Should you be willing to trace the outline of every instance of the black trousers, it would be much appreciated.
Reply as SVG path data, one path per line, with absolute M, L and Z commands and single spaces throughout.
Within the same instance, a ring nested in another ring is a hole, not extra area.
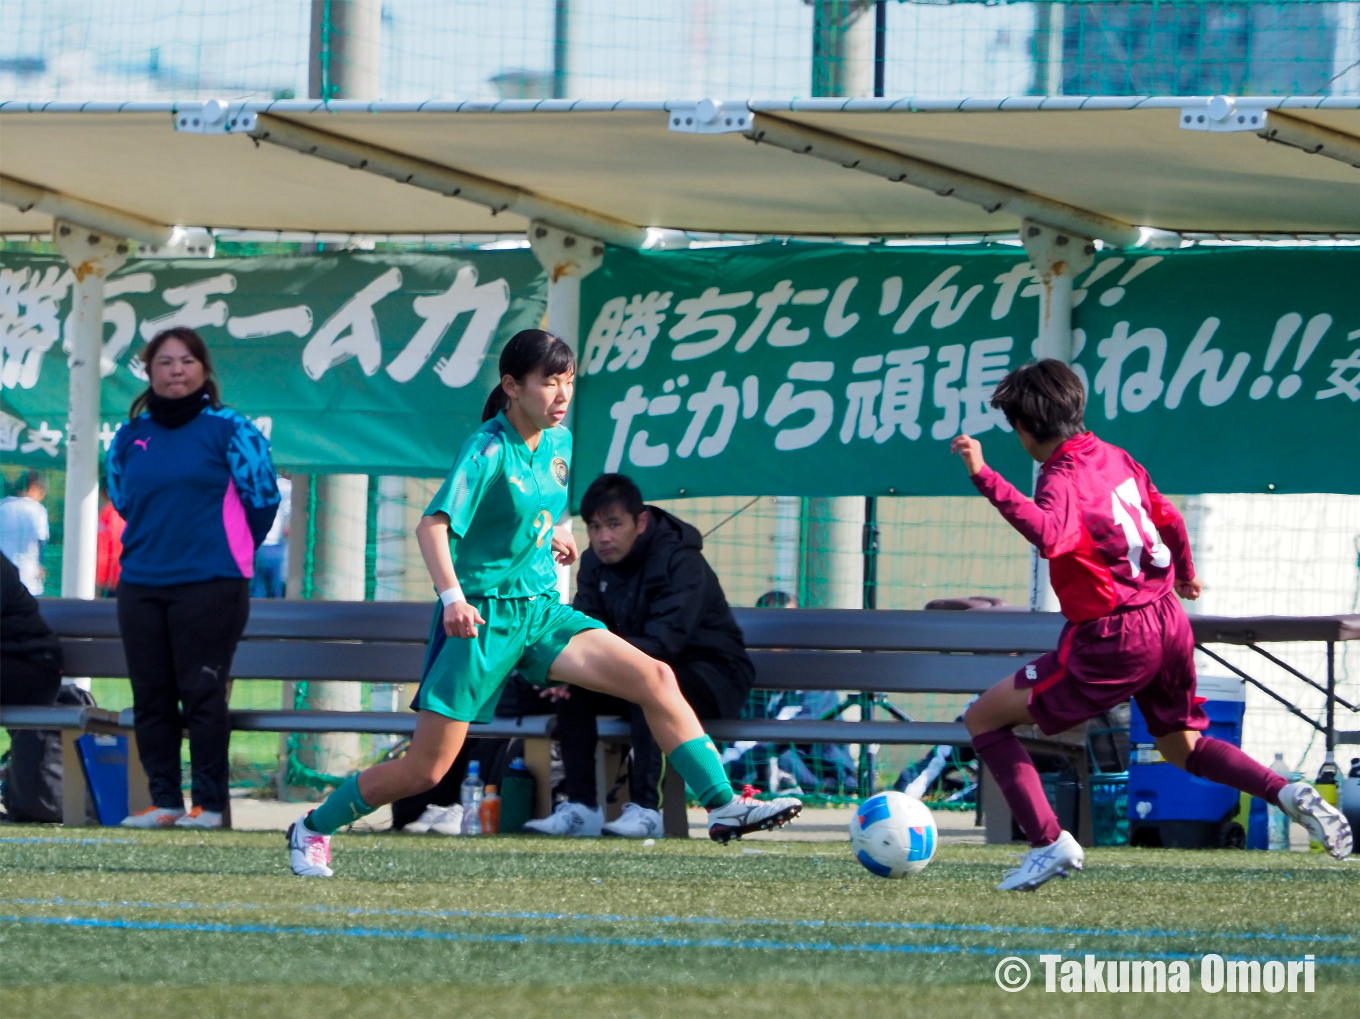
M 199 583 L 163 586 L 140 585 L 122 581 L 117 591 L 118 615 L 133 691 L 136 735 L 140 760 L 147 775 L 153 804 L 161 808 L 182 809 L 181 742 L 184 729 L 189 733 L 193 803 L 206 810 L 224 811 L 229 797 L 229 746 L 228 689 L 230 664 L 249 615 L 249 580 L 238 578 L 224 578 Z
M 598 738 L 597 715 L 618 715 L 630 721 L 633 756 L 630 777 L 630 800 L 646 809 L 659 810 L 663 756 L 650 731 L 641 708 L 625 700 L 575 686 L 569 686 L 570 697 L 558 703 L 555 737 L 559 742 L 564 772 L 564 791 L 569 800 L 594 808 L 599 807 L 596 783 L 595 754 Z M 723 717 L 708 684 L 682 665 L 674 669 L 681 692 L 700 719 Z

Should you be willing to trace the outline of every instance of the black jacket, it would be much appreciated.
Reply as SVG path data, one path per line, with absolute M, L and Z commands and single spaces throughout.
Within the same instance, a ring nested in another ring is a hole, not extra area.
M 734 717 L 745 703 L 754 680 L 754 667 L 746 653 L 743 634 L 733 617 L 717 577 L 702 554 L 702 537 L 693 526 L 652 505 L 645 507 L 652 521 L 624 560 L 612 566 L 604 565 L 590 548 L 582 554 L 573 607 L 605 623 L 609 629 L 649 655 L 703 679 L 726 717 Z
M 60 670 L 62 649 L 58 638 L 41 616 L 38 602 L 22 583 L 16 566 L 4 555 L 0 553 L 0 652 L 6 657 L 54 662 Z

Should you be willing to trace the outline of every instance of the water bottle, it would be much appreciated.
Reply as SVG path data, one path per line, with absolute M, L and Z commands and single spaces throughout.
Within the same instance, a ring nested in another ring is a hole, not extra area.
M 467 775 L 461 786 L 460 800 L 463 810 L 462 835 L 478 835 L 482 833 L 480 809 L 484 791 L 484 785 L 480 777 L 479 761 L 471 761 L 468 766 Z
M 1274 851 L 1287 851 L 1290 847 L 1289 817 L 1278 807 L 1271 803 L 1268 808 L 1268 849 Z M 1291 781 L 1291 771 L 1286 764 L 1282 753 L 1276 753 L 1270 770 L 1287 781 Z
M 1340 771 L 1332 756 L 1329 752 L 1313 784 L 1322 798 L 1333 807 L 1338 804 L 1338 790 Z M 1310 851 L 1319 853 L 1324 851 L 1322 844 L 1315 840 L 1310 838 Z

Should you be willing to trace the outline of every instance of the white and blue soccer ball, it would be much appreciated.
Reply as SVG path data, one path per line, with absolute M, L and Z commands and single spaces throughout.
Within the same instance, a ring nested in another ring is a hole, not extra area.
M 859 805 L 849 825 L 851 848 L 859 862 L 874 875 L 887 878 L 901 878 L 921 872 L 932 860 L 937 844 L 936 825 L 929 809 L 917 799 L 900 792 L 889 791 L 874 795 Z

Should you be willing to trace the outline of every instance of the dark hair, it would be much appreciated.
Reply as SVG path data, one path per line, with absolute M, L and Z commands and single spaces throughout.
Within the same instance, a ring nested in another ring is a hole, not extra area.
M 575 357 L 571 349 L 562 339 L 547 331 L 538 329 L 525 329 L 514 335 L 502 350 L 499 359 L 499 373 L 503 377 L 507 374 L 519 382 L 538 369 L 547 377 L 575 371 Z M 483 409 L 482 420 L 488 421 L 509 405 L 509 397 L 498 382 L 489 395 Z
M 175 327 L 158 332 L 148 343 L 140 355 L 149 381 L 152 362 L 163 345 L 171 339 L 178 339 L 204 367 L 204 387 L 214 408 L 221 407 L 219 386 L 215 378 L 212 363 L 206 344 L 195 330 L 185 327 Z M 135 419 L 146 409 L 153 391 L 148 380 L 148 388 L 135 398 L 129 410 L 129 419 Z
M 761 608 L 788 608 L 793 600 L 787 592 L 778 589 L 768 591 L 757 599 L 755 606 Z
M 1020 426 L 1038 442 L 1069 438 L 1085 430 L 1083 417 L 1086 395 L 1081 381 L 1068 365 L 1057 359 L 1046 359 L 1026 364 L 1011 371 L 999 383 L 991 399 L 991 405 L 1002 411 L 1011 427 Z
M 620 474 L 602 474 L 591 483 L 583 495 L 581 503 L 581 516 L 588 523 L 600 513 L 614 506 L 621 506 L 635 521 L 645 509 L 640 489 L 628 476 Z
M 30 488 L 38 487 L 45 491 L 49 490 L 45 476 L 41 472 L 34 470 L 29 470 L 18 475 L 13 491 L 20 493 L 26 493 Z

